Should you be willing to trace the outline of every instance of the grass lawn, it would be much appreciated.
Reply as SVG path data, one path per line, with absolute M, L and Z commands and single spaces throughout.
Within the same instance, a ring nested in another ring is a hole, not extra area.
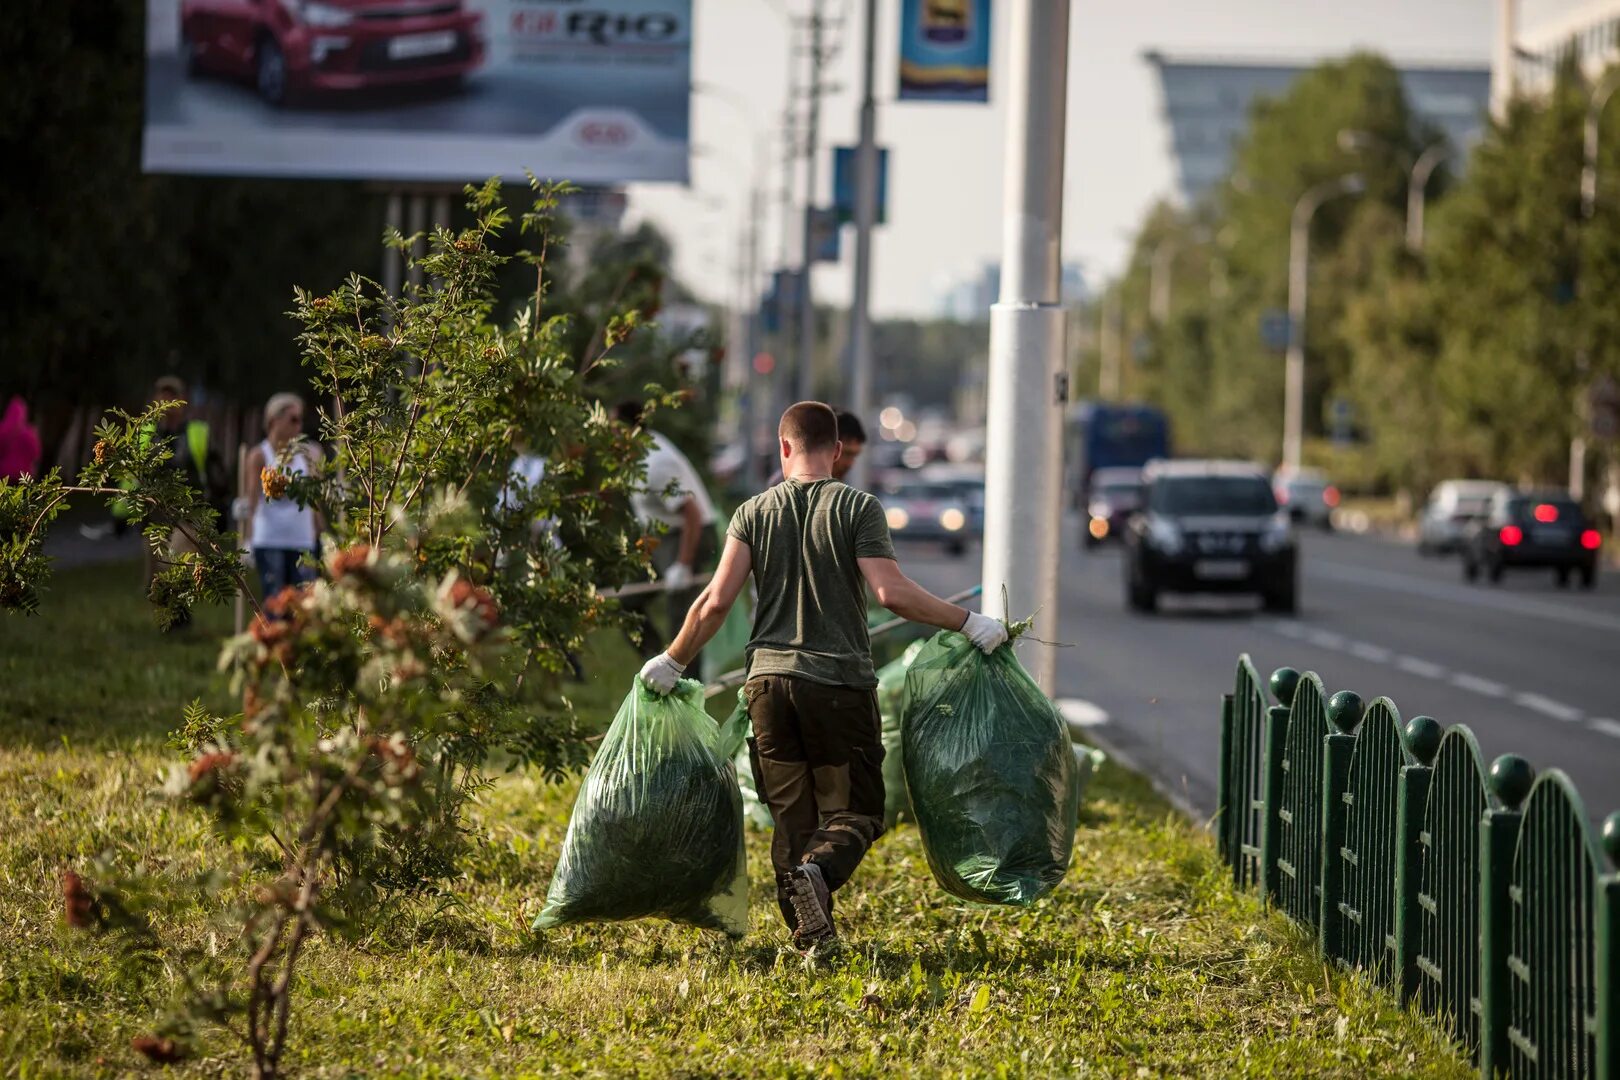
M 810 971 L 788 950 L 769 892 L 765 833 L 751 834 L 752 933 L 739 945 L 700 931 L 647 922 L 531 934 L 578 782 L 547 783 L 528 773 L 508 776 L 485 799 L 475 821 L 485 842 L 448 899 L 391 910 L 368 938 L 319 941 L 305 953 L 287 1065 L 300 1076 L 743 1075 L 1472 1076 L 1453 1049 L 1381 992 L 1327 970 L 1298 931 L 1231 890 L 1208 837 L 1176 816 L 1141 779 L 1109 766 L 1094 783 L 1079 829 L 1073 871 L 1054 894 L 1028 910 L 995 910 L 958 903 L 932 884 L 914 828 L 903 826 L 880 842 L 839 902 L 847 950 L 829 965 Z M 121 966 L 108 946 L 63 926 L 58 874 L 101 855 L 176 883 L 202 866 L 240 856 L 211 841 L 204 818 L 154 794 L 182 701 L 227 702 L 212 667 L 229 612 L 206 612 L 184 635 L 157 636 L 137 594 L 138 570 L 116 565 L 63 573 L 37 619 L 0 616 L 0 1077 L 124 1075 L 148 1069 L 128 1046 L 176 990 L 169 971 Z M 205 902 L 175 887 L 163 899 L 159 923 L 178 947 L 230 949 L 208 933 Z M 600 675 L 579 699 L 605 722 L 622 691 L 629 653 L 607 641 L 589 666 Z M 208 1032 L 180 1075 L 244 1075 L 248 1058 L 238 1045 Z

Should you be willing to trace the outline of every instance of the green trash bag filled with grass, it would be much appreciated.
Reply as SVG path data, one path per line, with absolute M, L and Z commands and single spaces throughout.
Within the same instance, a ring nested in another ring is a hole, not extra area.
M 638 677 L 608 730 L 580 789 L 543 910 L 533 925 L 538 930 L 572 923 L 657 917 L 741 936 L 747 928 L 747 884 L 740 794 L 730 761 L 722 753 L 722 731 L 704 709 L 702 683 L 685 679 L 665 698 L 650 692 Z
M 1002 905 L 1028 905 L 1048 893 L 1064 878 L 1070 863 L 1083 778 L 1061 714 L 1018 661 L 1009 642 L 987 657 L 959 633 L 943 630 L 925 643 L 907 670 L 902 752 L 907 789 L 927 860 L 937 881 L 951 894 L 969 901 Z
M 885 787 L 884 821 L 886 830 L 892 829 L 899 821 L 913 819 L 906 787 L 903 763 L 902 745 L 906 698 L 906 676 L 911 665 L 926 643 L 918 640 L 910 644 L 900 656 L 876 671 L 878 684 L 876 692 L 881 721 L 880 739 L 885 752 L 882 767 L 882 774 Z

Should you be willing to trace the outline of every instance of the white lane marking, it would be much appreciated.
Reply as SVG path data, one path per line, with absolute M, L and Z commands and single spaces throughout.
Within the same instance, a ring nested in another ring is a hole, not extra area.
M 1310 574 L 1333 580 L 1435 599 L 1451 603 L 1489 609 L 1510 614 L 1534 617 L 1592 629 L 1620 631 L 1620 617 L 1593 611 L 1461 585 L 1450 585 L 1411 575 L 1377 570 L 1319 559 L 1306 562 Z
M 1354 641 L 1349 644 L 1348 649 L 1350 654 L 1364 660 L 1375 663 L 1388 663 L 1393 655 L 1392 651 L 1386 648 L 1365 642 Z
M 1507 695 L 1507 689 L 1503 684 L 1465 673 L 1455 673 L 1451 679 L 1451 684 L 1459 688 L 1486 696 L 1499 698 Z
M 1439 679 L 1445 676 L 1446 670 L 1443 666 L 1417 657 L 1403 655 L 1398 657 L 1395 662 L 1397 667 L 1401 670 L 1424 678 Z
M 1600 732 L 1620 739 L 1620 721 L 1610 718 L 1595 718 L 1588 721 L 1588 726 Z
M 1575 722 L 1583 718 L 1584 711 L 1538 694 L 1525 692 L 1516 695 L 1515 702 L 1524 707 L 1565 722 Z
M 1261 623 L 1262 627 L 1280 635 L 1293 638 L 1300 638 L 1305 636 L 1307 632 L 1306 628 L 1297 621 L 1275 620 L 1266 620 Z
M 1061 698 L 1055 702 L 1061 715 L 1072 728 L 1088 728 L 1107 724 L 1110 719 L 1108 712 L 1093 703 L 1075 698 Z
M 1305 636 L 1306 640 L 1319 647 L 1327 649 L 1342 649 L 1346 643 L 1345 638 L 1341 635 L 1330 631 L 1310 629 Z

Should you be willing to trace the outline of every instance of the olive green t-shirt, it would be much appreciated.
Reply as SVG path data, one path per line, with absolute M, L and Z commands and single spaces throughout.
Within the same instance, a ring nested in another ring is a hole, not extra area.
M 831 478 L 805 483 L 789 478 L 744 503 L 732 517 L 727 533 L 749 547 L 758 600 L 753 631 L 748 647 L 748 676 L 769 674 L 793 676 L 824 685 L 864 688 L 876 687 L 867 628 L 864 583 L 856 559 L 895 557 L 884 512 L 875 497 Z

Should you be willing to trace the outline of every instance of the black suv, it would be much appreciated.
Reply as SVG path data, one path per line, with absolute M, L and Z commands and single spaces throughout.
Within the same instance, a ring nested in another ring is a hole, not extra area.
M 1267 477 L 1250 464 L 1214 461 L 1176 461 L 1151 463 L 1143 472 L 1144 494 L 1143 510 L 1132 518 L 1126 530 L 1126 599 L 1132 610 L 1153 612 L 1160 593 L 1257 593 L 1267 611 L 1291 613 L 1297 609 L 1297 552 L 1291 521 L 1279 508 Z
M 1558 586 L 1568 586 L 1572 574 L 1578 574 L 1582 587 L 1591 588 L 1595 583 L 1598 552 L 1602 544 L 1601 534 L 1589 523 L 1580 506 L 1566 492 L 1531 492 L 1505 491 L 1494 496 L 1483 520 L 1475 524 L 1463 540 L 1463 569 L 1466 580 L 1476 581 L 1482 573 L 1493 583 L 1499 583 L 1506 569 L 1532 568 L 1553 569 Z

